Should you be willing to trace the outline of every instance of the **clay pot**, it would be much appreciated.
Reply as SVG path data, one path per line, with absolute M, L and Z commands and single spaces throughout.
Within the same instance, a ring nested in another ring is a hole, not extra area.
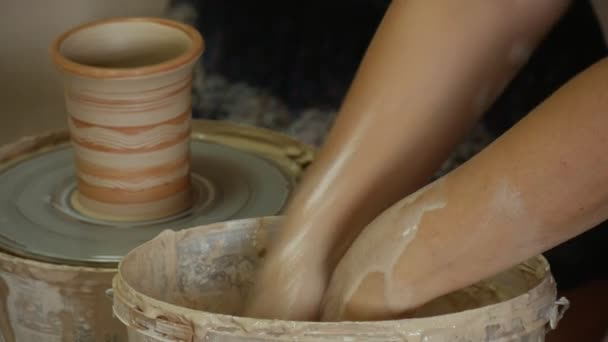
M 137 221 L 157 219 L 181 212 L 191 206 L 190 173 L 191 81 L 193 68 L 203 51 L 204 43 L 200 34 L 192 27 L 172 21 L 158 18 L 117 18 L 90 23 L 73 29 L 60 36 L 51 47 L 51 54 L 54 64 L 62 71 L 69 128 L 75 152 L 78 190 L 73 197 L 73 206 L 89 216 L 114 221 Z

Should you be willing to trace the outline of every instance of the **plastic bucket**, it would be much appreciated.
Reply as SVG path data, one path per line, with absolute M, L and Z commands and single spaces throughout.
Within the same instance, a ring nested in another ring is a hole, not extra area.
M 232 221 L 177 232 L 167 231 L 129 253 L 120 264 L 118 274 L 113 281 L 114 314 L 128 327 L 130 342 L 153 341 L 287 341 L 329 340 L 406 341 L 544 341 L 546 332 L 555 328 L 567 305 L 566 299 L 556 301 L 556 288 L 546 259 L 537 257 L 484 281 L 436 300 L 419 310 L 417 318 L 395 321 L 326 323 L 252 319 L 237 316 L 254 277 L 256 266 L 264 255 L 268 240 L 280 224 L 280 217 Z

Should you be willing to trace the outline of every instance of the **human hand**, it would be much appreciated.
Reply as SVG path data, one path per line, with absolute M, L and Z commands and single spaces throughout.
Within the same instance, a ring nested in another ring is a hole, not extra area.
M 414 281 L 409 281 L 407 271 L 403 272 L 404 259 L 410 248 L 419 247 L 413 242 L 425 216 L 444 208 L 447 204 L 443 198 L 441 192 L 442 179 L 424 188 L 400 201 L 384 212 L 366 227 L 348 250 L 335 269 L 328 289 L 324 297 L 321 320 L 325 321 L 360 320 L 382 320 L 404 318 L 427 298 L 421 297 Z
M 277 242 L 257 276 L 257 280 L 247 299 L 243 316 L 264 319 L 274 319 L 278 318 L 290 320 L 317 320 L 319 316 L 319 307 L 328 282 L 329 275 L 322 263 L 322 259 L 317 255 L 311 254 L 309 243 L 306 239 L 295 240 L 285 243 Z

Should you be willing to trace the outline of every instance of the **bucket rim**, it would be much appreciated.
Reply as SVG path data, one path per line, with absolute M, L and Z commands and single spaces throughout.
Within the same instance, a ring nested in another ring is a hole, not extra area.
M 243 327 L 263 326 L 265 329 L 257 329 L 261 335 L 270 331 L 284 331 L 286 327 L 294 331 L 310 330 L 331 332 L 333 327 L 351 325 L 372 335 L 392 333 L 402 337 L 404 332 L 410 333 L 421 326 L 434 329 L 449 321 L 449 328 L 456 329 L 456 322 L 466 323 L 473 320 L 489 324 L 513 324 L 512 319 L 517 317 L 524 330 L 502 335 L 498 341 L 502 341 L 505 337 L 532 332 L 548 324 L 551 320 L 557 305 L 556 299 L 557 295 L 556 285 L 546 258 L 540 254 L 517 265 L 536 262 L 538 270 L 542 272 L 536 285 L 530 287 L 528 291 L 497 303 L 451 313 L 427 317 L 394 320 L 325 322 L 261 319 L 202 311 L 179 306 L 150 296 L 137 291 L 122 276 L 122 267 L 132 253 L 144 248 L 155 240 L 164 238 L 168 234 L 186 234 L 191 231 L 202 230 L 213 231 L 226 226 L 226 222 L 218 222 L 212 224 L 185 229 L 178 232 L 167 230 L 148 242 L 137 247 L 123 258 L 113 279 L 114 314 L 125 326 L 134 326 L 129 320 L 135 315 L 142 316 L 149 320 L 172 321 L 172 323 L 188 327 L 194 331 L 195 322 L 208 322 L 209 329 L 213 330 L 212 325 L 216 324 L 223 329 L 232 328 L 242 334 L 252 334 L 251 330 Z M 259 218 L 232 220 L 233 225 L 227 229 L 239 229 L 241 224 L 258 221 L 274 224 L 280 223 L 284 216 L 267 216 Z M 161 309 L 163 315 L 155 317 Z M 511 314 L 499 314 L 511 311 Z M 518 313 L 515 317 L 512 312 Z

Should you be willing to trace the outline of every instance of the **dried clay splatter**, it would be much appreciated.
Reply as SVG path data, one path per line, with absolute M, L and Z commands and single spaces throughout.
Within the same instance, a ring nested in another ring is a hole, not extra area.
M 444 183 L 441 179 L 409 196 L 386 211 L 370 224 L 353 244 L 338 266 L 333 276 L 331 285 L 326 295 L 325 310 L 323 319 L 334 320 L 343 316 L 346 304 L 350 301 L 357 290 L 368 275 L 375 273 L 383 274 L 385 301 L 390 311 L 397 311 L 398 307 L 391 304 L 407 302 L 409 294 L 402 291 L 396 291 L 393 287 L 393 270 L 401 257 L 415 237 L 421 221 L 426 213 L 444 208 L 447 204 L 443 199 L 428 199 L 423 196 L 427 191 Z M 341 280 L 349 283 L 341 283 Z

